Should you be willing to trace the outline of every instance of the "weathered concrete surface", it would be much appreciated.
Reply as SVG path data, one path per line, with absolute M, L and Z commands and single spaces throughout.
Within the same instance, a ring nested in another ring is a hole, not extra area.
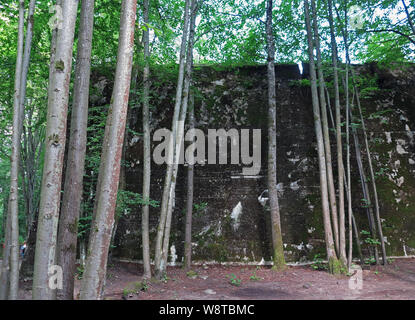
M 194 212 L 193 236 L 194 258 L 198 260 L 233 261 L 258 261 L 271 259 L 269 215 L 258 199 L 266 188 L 266 143 L 267 91 L 265 66 L 254 66 L 229 69 L 224 68 L 202 67 L 196 68 L 196 101 L 195 108 L 197 127 L 206 132 L 208 128 L 237 128 L 262 129 L 262 169 L 258 176 L 246 178 L 241 175 L 242 165 L 197 165 L 195 171 L 195 203 L 202 208 Z M 375 93 L 370 92 L 362 103 L 367 115 L 373 114 L 367 121 L 373 154 L 381 205 L 381 213 L 389 256 L 412 254 L 415 247 L 415 86 L 414 65 L 404 71 L 382 70 L 375 65 L 367 65 L 358 68 L 360 74 L 372 79 L 379 88 Z M 288 261 L 300 261 L 312 259 L 316 253 L 324 252 L 322 226 L 322 216 L 319 194 L 317 154 L 313 124 L 310 88 L 299 80 L 307 77 L 307 65 L 303 66 L 306 74 L 300 75 L 297 65 L 282 65 L 276 67 L 277 83 L 278 175 L 283 237 Z M 114 255 L 122 258 L 141 259 L 141 210 L 137 207 L 120 219 L 115 240 Z M 152 99 L 152 130 L 171 127 L 175 78 L 174 73 L 163 77 L 160 70 L 153 80 L 153 86 L 158 88 Z M 180 166 L 171 240 L 177 255 L 174 261 L 182 261 L 183 250 L 186 185 L 186 166 Z M 127 189 L 136 192 L 141 192 L 142 172 L 142 141 L 139 135 L 130 135 L 126 154 L 127 174 Z M 368 230 L 365 209 L 360 201 L 362 197 L 357 172 L 357 165 L 353 157 L 353 209 L 358 220 L 360 229 Z M 151 199 L 160 200 L 165 167 L 152 163 Z M 137 109 L 131 113 L 131 126 L 135 132 L 141 132 L 141 110 Z M 155 236 L 159 210 L 155 207 L 151 212 L 151 239 Z M 104 97 L 98 104 L 108 99 L 111 83 L 100 78 Z M 332 135 L 333 149 L 335 140 Z

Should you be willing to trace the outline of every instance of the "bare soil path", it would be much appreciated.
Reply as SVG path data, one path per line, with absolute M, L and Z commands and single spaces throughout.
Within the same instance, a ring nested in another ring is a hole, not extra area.
M 323 300 L 361 299 L 365 300 L 382 299 L 386 300 L 395 299 L 404 300 L 415 299 L 415 259 L 397 259 L 387 266 L 372 266 L 367 270 L 363 270 L 363 288 L 359 290 L 350 289 L 349 284 L 350 276 L 333 276 L 324 271 L 317 271 L 309 266 L 295 267 L 288 267 L 284 272 L 274 272 L 268 267 L 250 267 L 216 265 L 212 266 L 198 266 L 193 269 L 198 274 L 190 277 L 180 268 L 168 268 L 168 278 L 161 282 L 149 282 L 145 292 L 139 289 L 139 285 L 141 281 L 142 270 L 141 266 L 133 263 L 118 263 L 109 266 L 104 299 L 112 300 L 117 299 L 140 300 L 152 299 L 157 300 L 237 300 L 241 299 L 268 300 Z M 21 282 L 20 298 L 25 299 L 31 299 L 31 280 Z M 76 280 L 76 292 L 80 286 L 80 281 Z

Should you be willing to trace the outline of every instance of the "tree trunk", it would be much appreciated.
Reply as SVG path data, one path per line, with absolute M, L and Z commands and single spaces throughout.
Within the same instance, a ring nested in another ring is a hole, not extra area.
M 143 190 L 142 194 L 144 201 L 150 201 L 151 162 L 151 148 L 150 125 L 149 102 L 150 85 L 149 78 L 149 61 L 150 57 L 149 46 L 149 0 L 144 0 L 144 23 L 146 24 L 144 32 L 144 55 L 145 63 L 143 75 L 143 108 L 142 112 L 143 116 L 144 147 L 143 176 Z M 145 203 L 142 207 L 142 235 L 143 265 L 144 269 L 143 278 L 151 278 L 150 251 L 149 228 L 149 204 Z
M 350 111 L 349 90 L 349 60 L 346 61 L 345 84 L 346 106 L 346 131 L 347 167 L 348 195 L 348 215 L 349 237 L 348 265 L 348 269 L 350 270 L 352 259 L 352 215 L 351 182 L 350 152 L 350 117 L 351 109 Z M 345 2 L 345 19 L 344 38 L 346 55 L 348 58 L 348 32 L 347 27 L 348 23 L 347 8 L 347 0 Z
M 332 163 L 331 147 L 328 123 L 327 106 L 325 95 L 325 81 L 323 73 L 323 67 L 321 54 L 319 34 L 315 1 L 311 0 L 311 4 L 313 17 L 314 34 L 317 57 L 317 66 L 319 94 L 321 107 L 321 116 L 325 150 L 329 197 L 332 220 L 333 232 L 336 250 L 339 252 L 339 233 L 337 209 L 336 197 L 336 193 L 333 174 Z
M 126 118 L 129 97 L 134 41 L 134 32 L 137 0 L 123 0 L 121 11 L 120 29 L 117 65 L 113 92 L 106 125 L 100 169 L 98 187 L 96 201 L 96 210 L 91 230 L 87 260 L 81 286 L 80 299 L 85 300 L 98 299 L 102 297 L 106 274 L 107 260 L 113 225 L 119 179 L 122 149 L 125 130 Z
M 320 108 L 318 99 L 317 78 L 315 67 L 313 49 L 313 43 L 308 4 L 308 0 L 304 0 L 305 13 L 305 17 L 307 32 L 308 48 L 310 68 L 312 99 L 313 111 L 318 153 L 319 162 L 320 184 L 321 198 L 325 236 L 327 256 L 329 263 L 329 273 L 340 273 L 340 265 L 336 255 L 330 218 L 330 213 L 328 197 L 327 176 L 323 136 L 320 115 Z
M 10 246 L 10 277 L 8 299 L 12 300 L 16 300 L 18 296 L 19 264 L 19 249 L 18 196 L 18 183 L 20 159 L 22 120 L 23 113 L 21 99 L 21 93 L 23 58 L 24 26 L 24 0 L 19 0 L 19 21 L 18 32 L 17 55 L 15 74 L 14 94 L 13 113 L 12 153 L 11 156 L 10 183 L 10 188 L 8 210 L 8 221 L 10 218 L 10 237 L 7 246 Z M 8 262 L 5 258 L 3 263 Z
M 164 234 L 161 265 L 164 265 L 164 270 L 160 270 L 158 277 L 165 273 L 168 259 L 169 242 L 172 216 L 175 205 L 175 188 L 177 180 L 178 170 L 178 165 L 182 146 L 182 142 L 184 134 L 184 126 L 186 119 L 189 96 L 190 86 L 192 76 L 193 58 L 193 51 L 197 6 L 197 1 L 193 0 L 190 9 L 190 27 L 188 44 L 186 62 L 186 70 L 184 84 L 183 94 L 180 113 L 177 130 L 174 158 L 173 162 L 174 166 L 170 188 L 170 195 Z
M 24 149 L 22 153 L 20 161 L 21 169 L 21 175 L 24 181 L 23 192 L 25 200 L 26 210 L 26 229 L 29 233 L 29 228 L 33 215 L 33 205 L 34 183 L 35 170 L 34 163 L 35 154 L 28 152 L 33 150 L 33 145 L 32 132 L 28 133 L 29 142 L 26 138 L 26 134 L 23 134 L 24 139 Z M 32 42 L 34 19 L 35 0 L 31 0 L 29 4 L 29 8 L 27 20 L 26 36 L 25 43 L 22 66 L 20 102 L 21 117 L 20 122 L 20 135 L 26 131 L 23 129 L 25 115 L 24 111 L 25 107 L 26 90 L 27 82 L 27 78 L 29 67 Z M 24 159 L 22 159 L 24 154 L 29 155 L 27 170 L 27 179 L 25 182 L 25 172 L 23 166 Z M 31 121 L 33 114 L 33 107 L 30 111 L 29 121 Z
M 55 260 L 61 189 L 62 175 L 66 138 L 66 126 L 72 58 L 74 34 L 78 3 L 78 0 L 63 0 L 62 5 L 62 11 L 63 15 L 62 28 L 57 31 L 56 46 L 56 51 L 53 63 L 50 70 L 47 124 L 46 133 L 44 167 L 42 181 L 35 257 L 33 287 L 33 299 L 37 300 L 52 299 L 54 289 L 49 288 L 48 284 L 50 267 L 55 264 Z
M 333 72 L 333 77 L 335 96 L 336 131 L 337 156 L 338 170 L 339 201 L 339 253 L 344 264 L 346 255 L 345 246 L 345 216 L 344 193 L 344 174 L 343 155 L 342 136 L 341 121 L 340 98 L 339 87 L 337 46 L 334 29 L 332 5 L 332 0 L 328 0 L 328 6 L 331 41 Z
M 365 123 L 362 112 L 361 107 L 359 93 L 356 87 L 354 87 L 356 95 L 358 109 L 363 132 L 367 156 L 368 160 L 370 175 L 371 180 L 373 189 L 376 219 L 379 236 L 380 243 L 381 243 L 383 265 L 387 265 L 387 259 L 382 227 L 381 223 L 380 212 L 378 197 L 376 184 L 372 161 L 371 154 L 368 141 L 367 133 Z
M 362 264 L 363 266 L 364 262 L 362 254 L 360 242 L 358 229 L 357 224 L 355 220 L 354 214 L 352 212 L 353 227 L 354 233 L 355 231 L 356 245 L 358 249 L 358 253 Z M 336 128 L 336 124 L 334 120 L 331 108 L 330 102 L 330 98 L 329 93 L 327 87 L 326 89 L 327 99 L 329 112 L 334 131 L 337 134 Z M 340 168 L 343 173 L 344 177 L 343 176 L 345 182 L 346 180 L 345 173 L 343 168 L 344 167 Z M 346 190 L 347 195 L 348 194 L 347 192 L 348 188 L 347 187 L 347 183 L 343 185 Z M 358 154 L 356 154 L 356 157 L 358 157 Z M 341 165 L 343 166 L 343 162 Z M 356 144 L 356 139 L 355 142 Z M 363 182 L 363 177 L 362 180 Z M 370 219 L 369 222 L 370 224 Z
M 186 43 L 187 43 L 189 27 L 189 12 L 191 0 L 186 0 L 185 5 L 183 32 L 180 52 L 179 61 L 179 70 L 174 111 L 172 122 L 172 132 L 170 138 L 168 150 L 168 160 L 163 192 L 159 222 L 157 232 L 155 254 L 155 270 L 157 278 L 162 276 L 166 266 L 161 265 L 163 253 L 163 241 L 164 233 L 168 212 L 170 193 L 174 163 L 173 160 L 174 158 L 175 148 L 174 144 L 176 140 L 178 120 L 179 120 L 180 110 L 182 99 L 183 83 L 185 67 Z
M 187 175 L 187 191 L 186 214 L 185 234 L 184 259 L 184 267 L 187 272 L 191 269 L 192 243 L 192 218 L 193 204 L 194 182 L 194 157 L 192 152 L 191 158 L 188 164 Z M 190 106 L 189 113 L 189 130 L 193 130 L 195 126 L 194 109 L 194 97 L 193 93 L 190 93 L 189 102 Z
M 266 25 L 267 47 L 268 61 L 267 65 L 268 87 L 268 184 L 270 207 L 272 240 L 273 250 L 273 270 L 282 270 L 285 266 L 285 262 L 280 217 L 280 212 L 278 199 L 277 182 L 277 162 L 276 155 L 277 151 L 276 130 L 276 91 L 275 68 L 275 45 L 272 27 L 272 15 L 273 1 L 271 0 L 267 0 L 266 17 Z
M 84 169 L 86 146 L 87 127 L 91 58 L 94 4 L 94 0 L 82 0 L 79 31 L 78 50 L 76 62 L 71 122 L 67 163 L 66 168 L 64 190 L 59 225 L 58 241 L 57 264 L 62 267 L 63 275 L 63 288 L 58 293 L 58 298 L 65 300 L 72 300 L 74 289 L 74 279 L 76 271 L 76 260 L 78 232 L 78 222 L 82 197 Z
M 354 140 L 356 154 L 356 158 L 358 166 L 360 177 L 363 193 L 364 198 L 367 206 L 367 212 L 370 232 L 372 237 L 376 242 L 377 238 L 376 233 L 376 228 L 371 198 L 367 180 L 366 174 L 364 170 L 359 139 L 358 137 L 356 128 L 352 126 L 352 132 Z M 375 245 L 374 251 L 375 259 L 377 264 L 379 263 L 379 259 L 377 247 Z M 353 123 L 353 117 L 351 113 L 351 120 Z

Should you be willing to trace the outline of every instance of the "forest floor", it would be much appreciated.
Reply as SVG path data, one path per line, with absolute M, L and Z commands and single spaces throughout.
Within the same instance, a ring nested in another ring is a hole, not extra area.
M 415 259 L 396 259 L 390 264 L 386 266 L 374 266 L 366 267 L 363 271 L 363 286 L 361 290 L 354 290 L 349 288 L 349 276 L 333 276 L 324 271 L 315 270 L 310 266 L 291 266 L 281 272 L 275 272 L 268 267 L 211 265 L 195 266 L 193 270 L 196 274 L 189 275 L 179 267 L 169 267 L 167 271 L 168 277 L 162 281 L 157 282 L 153 281 L 149 282 L 144 290 L 140 290 L 141 284 L 142 266 L 134 263 L 123 263 L 119 262 L 109 265 L 104 299 L 112 300 L 116 299 L 139 300 L 228 300 L 248 299 L 263 300 L 309 300 L 376 299 L 415 299 Z M 21 281 L 20 290 L 20 298 L 25 299 L 31 299 L 31 280 Z M 76 285 L 76 296 L 79 291 L 80 282 L 77 278 Z

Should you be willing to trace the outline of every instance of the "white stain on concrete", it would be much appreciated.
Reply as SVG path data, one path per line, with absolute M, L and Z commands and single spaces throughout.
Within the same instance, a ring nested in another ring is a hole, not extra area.
M 237 231 L 240 225 L 240 217 L 242 213 L 242 206 L 241 202 L 237 202 L 239 203 L 233 208 L 231 215 L 231 217 L 233 221 L 233 227 L 234 231 Z

